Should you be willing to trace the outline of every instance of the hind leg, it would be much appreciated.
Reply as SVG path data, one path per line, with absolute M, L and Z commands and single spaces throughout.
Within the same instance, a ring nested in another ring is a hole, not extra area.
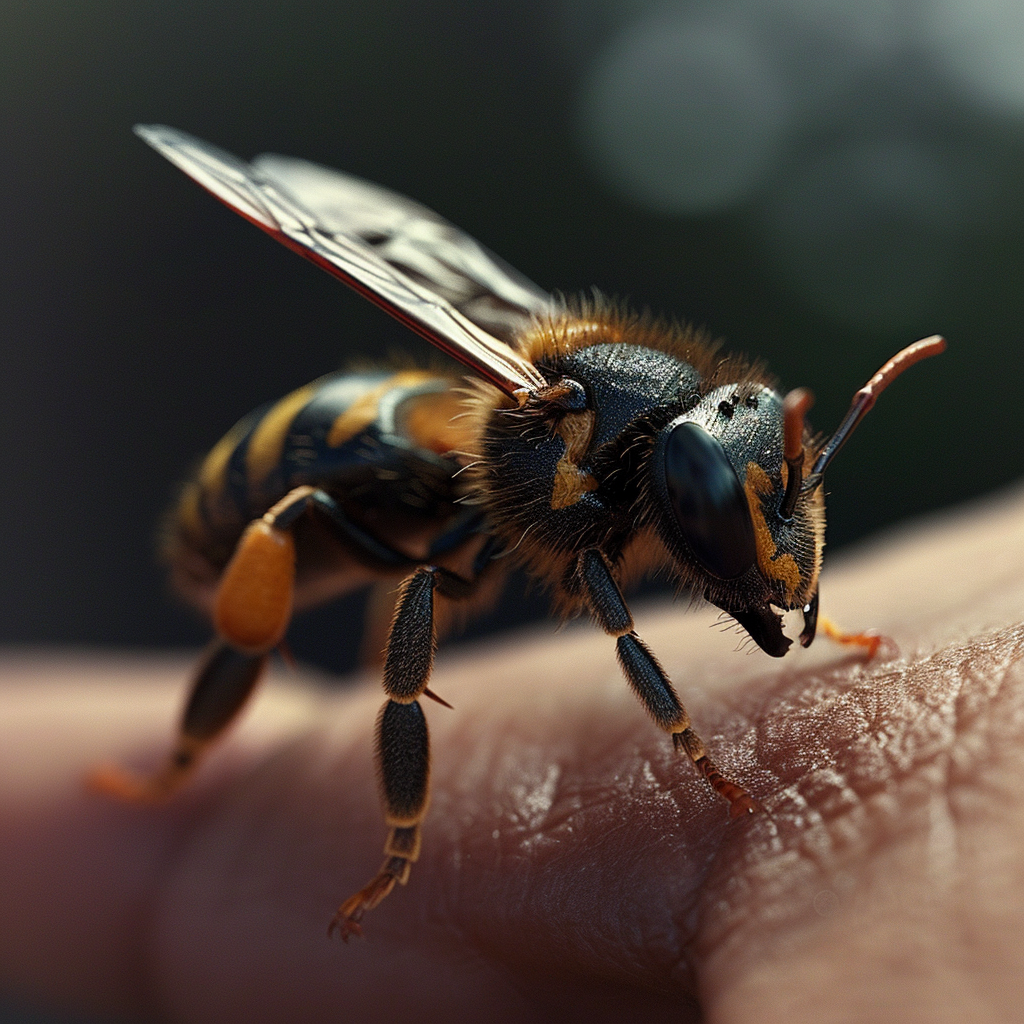
M 169 797 L 189 778 L 201 756 L 235 718 L 261 678 L 271 650 L 281 642 L 291 617 L 296 553 L 290 528 L 309 505 L 314 490 L 298 487 L 245 530 L 218 586 L 213 615 L 219 638 L 201 661 L 171 752 L 161 767 L 149 776 L 141 776 L 114 765 L 101 765 L 88 776 L 89 787 L 115 797 L 136 802 L 155 802 Z
M 89 775 L 88 784 L 92 789 L 128 802 L 153 803 L 167 799 L 188 780 L 203 753 L 220 735 L 240 711 L 261 677 L 268 659 L 267 654 L 247 655 L 235 650 L 226 643 L 218 642 L 208 652 L 201 663 L 171 751 L 162 765 L 149 775 L 140 775 L 114 764 L 100 765 Z

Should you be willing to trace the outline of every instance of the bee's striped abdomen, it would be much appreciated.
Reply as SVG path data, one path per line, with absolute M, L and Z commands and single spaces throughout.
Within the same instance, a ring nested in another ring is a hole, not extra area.
M 167 546 L 167 557 L 180 569 L 185 561 L 192 565 L 187 574 L 196 575 L 196 563 L 202 563 L 200 577 L 216 575 L 227 562 L 244 527 L 297 485 L 308 484 L 325 489 L 356 518 L 387 530 L 389 522 L 421 521 L 424 526 L 450 518 L 457 497 L 453 477 L 459 466 L 447 452 L 456 438 L 449 422 L 459 407 L 450 379 L 423 371 L 377 371 L 331 374 L 253 412 L 234 426 L 203 461 L 193 481 L 186 485 L 174 514 Z

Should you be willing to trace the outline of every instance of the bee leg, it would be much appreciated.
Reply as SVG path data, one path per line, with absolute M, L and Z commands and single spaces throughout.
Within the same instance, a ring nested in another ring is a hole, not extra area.
M 340 541 L 344 543 L 358 560 L 369 568 L 380 571 L 408 570 L 422 564 L 422 560 L 413 558 L 382 541 L 350 519 L 340 505 L 324 491 L 310 487 L 296 489 L 295 493 L 306 491 L 300 512 L 310 505 L 324 516 L 336 533 Z
M 412 864 L 419 856 L 421 842 L 420 825 L 426 813 L 429 796 L 429 740 L 426 720 L 419 701 L 405 702 L 387 700 L 378 719 L 376 743 L 378 763 L 388 836 L 384 847 L 385 859 L 376 875 L 358 892 L 342 904 L 329 925 L 328 935 L 338 930 L 345 941 L 352 935 L 361 935 L 361 921 L 365 913 L 378 905 L 391 891 L 396 883 L 407 883 Z
M 715 791 L 730 803 L 730 818 L 762 809 L 744 788 L 724 777 L 709 756 L 703 742 L 692 728 L 687 712 L 679 700 L 669 679 L 653 655 L 633 629 L 633 619 L 604 555 L 597 549 L 587 549 L 580 554 L 577 564 L 577 579 L 581 582 L 593 614 L 605 632 L 616 638 L 618 659 L 629 684 L 658 726 L 670 733 L 676 750 L 686 754 Z
M 272 517 L 280 527 L 288 526 L 309 508 L 313 508 L 327 520 L 340 540 L 363 565 L 378 571 L 410 570 L 422 565 L 425 559 L 411 557 L 370 533 L 350 518 L 336 500 L 323 490 L 305 485 L 296 488 L 277 503 L 263 518 Z M 446 532 L 434 540 L 426 560 L 437 558 L 459 546 L 480 530 L 484 517 L 478 510 L 470 510 L 459 516 Z
M 805 647 L 809 647 L 815 636 L 818 625 L 829 639 L 838 644 L 865 647 L 867 660 L 873 658 L 884 643 L 894 649 L 896 644 L 879 634 L 871 632 L 848 633 L 827 617 L 819 616 L 819 595 L 816 591 L 803 610 L 804 626 L 799 638 L 800 644 Z
M 246 528 L 219 582 L 213 610 L 214 624 L 220 639 L 202 660 L 184 714 L 177 741 L 166 763 L 150 777 L 139 777 L 117 766 L 105 765 L 94 770 L 88 779 L 89 787 L 132 802 L 156 802 L 167 798 L 185 782 L 196 766 L 200 755 L 238 713 L 261 676 L 271 650 L 281 642 L 291 618 L 296 553 L 291 528 L 315 494 L 313 487 L 297 487 Z
M 178 738 L 164 764 L 149 776 L 140 776 L 116 765 L 100 765 L 89 775 L 88 784 L 93 790 L 130 802 L 155 803 L 166 799 L 184 784 L 193 772 L 203 751 L 215 740 L 239 712 L 262 675 L 268 656 L 244 654 L 220 640 L 212 646 L 202 661 L 181 721 Z
M 805 648 L 809 647 L 815 638 L 819 611 L 819 592 L 817 589 L 802 610 L 804 625 L 799 637 L 799 644 Z
M 426 721 L 418 697 L 433 696 L 427 688 L 436 649 L 434 614 L 435 592 L 457 601 L 471 595 L 480 577 L 466 579 L 444 569 L 432 566 L 420 568 L 403 583 L 385 654 L 383 679 L 387 700 L 378 719 L 376 751 L 386 822 L 389 832 L 385 847 L 385 860 L 377 874 L 361 890 L 341 905 L 329 926 L 329 935 L 338 930 L 344 940 L 361 933 L 360 923 L 365 913 L 379 904 L 397 884 L 404 884 L 420 851 L 420 825 L 426 813 L 429 796 L 429 741 Z
M 819 616 L 818 623 L 823 633 L 832 641 L 845 646 L 856 646 L 865 648 L 868 661 L 874 657 L 885 638 L 877 633 L 867 632 L 851 633 L 844 630 L 830 619 L 824 616 Z
M 456 518 L 447 531 L 432 541 L 426 561 L 432 561 L 460 546 L 475 534 L 483 532 L 484 514 L 477 509 L 468 508 Z M 497 537 L 490 534 L 474 560 L 472 571 L 474 577 L 480 574 L 501 546 Z

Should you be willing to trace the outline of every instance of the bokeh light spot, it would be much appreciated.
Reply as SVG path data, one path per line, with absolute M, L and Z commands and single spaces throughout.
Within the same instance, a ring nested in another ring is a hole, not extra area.
M 772 65 L 743 20 L 673 11 L 653 14 L 626 27 L 597 55 L 583 93 L 580 123 L 585 142 L 606 180 L 636 203 L 661 213 L 697 215 L 716 212 L 748 199 L 776 160 L 788 123 L 784 93 Z
M 940 67 L 978 102 L 998 113 L 1024 117 L 1024 5 L 1018 0 L 973 0 L 967 4 L 959 0 L 932 0 L 922 10 L 925 43 Z

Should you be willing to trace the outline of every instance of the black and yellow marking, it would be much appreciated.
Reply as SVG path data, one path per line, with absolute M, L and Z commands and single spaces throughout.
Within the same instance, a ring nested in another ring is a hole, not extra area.
M 556 465 L 550 503 L 553 511 L 574 505 L 585 493 L 595 490 L 598 485 L 596 478 L 581 468 L 580 463 L 587 452 L 592 441 L 596 416 L 593 410 L 588 409 L 580 412 L 571 412 L 562 416 L 555 430 L 565 443 L 565 453 Z
M 280 466 L 289 434 L 299 413 L 307 407 L 320 390 L 319 382 L 314 382 L 291 393 L 271 406 L 259 420 L 247 439 L 244 450 L 245 479 L 249 489 L 263 491 L 268 479 Z
M 453 518 L 458 492 L 453 476 L 460 466 L 450 451 L 464 428 L 451 423 L 459 408 L 449 379 L 426 371 L 370 372 L 328 375 L 251 414 L 233 427 L 203 461 L 194 479 L 183 488 L 168 535 L 166 549 L 170 561 L 186 564 L 194 551 L 217 572 L 224 566 L 245 527 L 295 487 L 312 484 L 345 500 L 347 495 L 358 509 L 383 509 L 386 515 L 411 517 L 428 530 Z M 181 584 L 187 595 L 188 572 Z
M 778 553 L 776 542 L 767 524 L 761 502 L 762 498 L 772 493 L 773 487 L 769 476 L 761 466 L 751 461 L 747 465 L 744 487 L 749 505 L 754 529 L 758 566 L 767 578 L 780 582 L 784 586 L 787 601 L 792 602 L 801 584 L 801 575 L 796 560 L 791 553 Z

